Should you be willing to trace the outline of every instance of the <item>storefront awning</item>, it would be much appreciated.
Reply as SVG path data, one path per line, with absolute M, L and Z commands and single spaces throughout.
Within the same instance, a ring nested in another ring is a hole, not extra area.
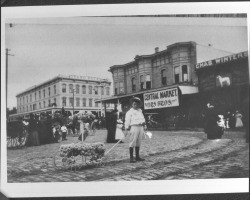
M 159 88 L 149 90 L 145 90 L 129 94 L 124 95 L 114 96 L 106 98 L 96 100 L 95 102 L 112 103 L 118 103 L 119 99 L 123 98 L 130 97 L 146 93 L 153 92 L 161 90 L 174 88 L 179 87 L 179 88 L 181 91 L 182 95 L 190 94 L 194 94 L 199 92 L 198 90 L 198 86 L 186 85 L 174 85 L 170 86 Z
M 197 86 L 179 86 L 179 88 L 181 91 L 182 95 L 190 94 L 194 94 L 199 92 L 199 91 Z

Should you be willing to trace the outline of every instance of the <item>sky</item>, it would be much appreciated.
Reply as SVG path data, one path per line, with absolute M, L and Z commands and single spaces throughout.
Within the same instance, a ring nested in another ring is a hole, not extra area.
M 112 75 L 108 70 L 110 66 L 115 65 L 124 64 L 133 61 L 136 55 L 141 55 L 154 54 L 154 47 L 159 47 L 160 51 L 166 49 L 167 46 L 177 42 L 194 41 L 198 44 L 197 48 L 199 51 L 197 55 L 198 63 L 207 60 L 231 54 L 246 51 L 248 47 L 247 40 L 247 19 L 213 18 L 178 18 L 156 17 L 72 17 L 70 18 L 52 18 L 10 19 L 6 22 L 5 31 L 5 45 L 14 56 L 8 56 L 8 93 L 7 108 L 16 107 L 16 95 L 28 88 L 61 74 L 66 75 L 83 75 L 105 78 L 109 78 L 112 82 Z M 8 25 L 12 22 L 12 28 Z

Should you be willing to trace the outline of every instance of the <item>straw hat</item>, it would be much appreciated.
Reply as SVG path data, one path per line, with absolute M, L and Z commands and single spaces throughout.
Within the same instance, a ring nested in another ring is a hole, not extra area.
M 133 104 L 131 103 L 136 102 L 138 105 L 138 107 L 141 107 L 143 104 L 140 98 L 136 97 L 134 97 L 130 99 L 130 104 Z

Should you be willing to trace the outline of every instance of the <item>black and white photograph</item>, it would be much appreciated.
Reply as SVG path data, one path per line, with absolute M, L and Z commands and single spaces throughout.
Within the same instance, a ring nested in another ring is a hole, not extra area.
M 1 33 L 2 75 L 1 110 L 1 166 L 2 178 L 8 187 L 18 188 L 16 192 L 12 188 L 12 196 L 23 194 L 21 188 L 27 184 L 36 187 L 40 185 L 50 189 L 49 195 L 66 196 L 65 186 L 72 186 L 72 191 L 85 187 L 77 195 L 89 196 L 102 195 L 105 190 L 112 195 L 127 194 L 125 190 L 134 184 L 131 194 L 139 194 L 147 188 L 164 193 L 178 193 L 177 189 L 184 191 L 193 184 L 203 193 L 207 191 L 207 184 L 214 180 L 213 188 L 223 185 L 220 181 L 229 181 L 230 187 L 224 188 L 228 192 L 232 190 L 249 192 L 248 186 L 249 176 L 249 91 L 248 12 L 214 12 L 200 13 L 195 11 L 183 13 L 170 11 L 142 13 L 124 12 L 122 4 L 117 6 L 114 12 L 102 12 L 106 8 L 85 7 L 84 12 L 71 10 L 64 13 L 56 10 L 53 16 L 53 7 L 48 8 L 48 16 L 37 9 L 30 14 L 25 13 L 25 7 L 18 11 L 16 7 L 10 15 L 6 10 Z M 44 195 L 41 190 L 33 196 Z M 137 187 L 145 184 L 145 188 Z

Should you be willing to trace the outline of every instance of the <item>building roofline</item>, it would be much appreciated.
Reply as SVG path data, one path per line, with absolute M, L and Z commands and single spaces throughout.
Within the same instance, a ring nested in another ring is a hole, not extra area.
M 105 79 L 96 77 L 86 76 L 69 75 L 62 75 L 60 74 L 48 80 L 38 84 L 30 87 L 25 90 L 22 92 L 17 94 L 16 97 L 17 97 L 25 93 L 35 89 L 45 84 L 47 84 L 54 81 L 58 79 L 62 79 L 77 80 L 93 81 L 98 82 L 105 82 L 110 83 L 112 82 L 108 79 Z
M 172 44 L 168 46 L 167 47 L 167 48 L 161 51 L 153 53 L 154 54 L 144 55 L 136 55 L 134 59 L 135 60 L 128 63 L 121 65 L 114 65 L 110 67 L 108 71 L 112 72 L 111 71 L 112 69 L 117 68 L 122 68 L 126 66 L 136 62 L 136 60 L 137 60 L 141 58 L 151 58 L 157 55 L 161 55 L 160 54 L 168 52 L 169 50 L 170 49 L 174 47 L 180 45 L 184 45 L 195 44 L 197 43 L 193 41 L 190 41 L 186 42 L 179 42 Z

